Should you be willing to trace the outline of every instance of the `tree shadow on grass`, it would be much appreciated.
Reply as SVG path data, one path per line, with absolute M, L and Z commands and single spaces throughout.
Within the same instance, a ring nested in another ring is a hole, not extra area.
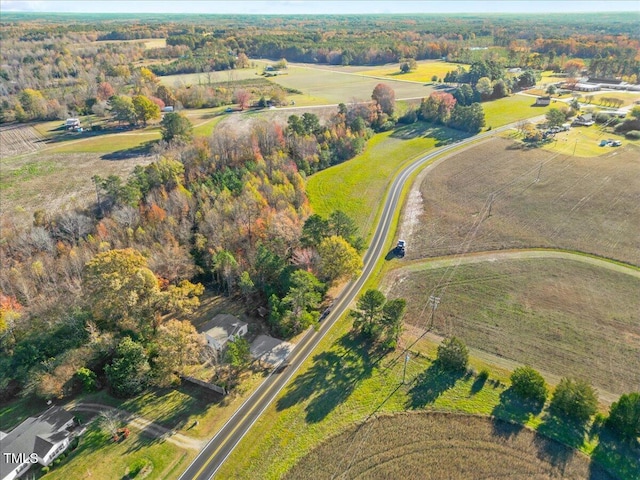
M 512 427 L 516 428 L 515 432 L 510 426 L 503 432 L 499 430 L 505 425 L 511 425 L 503 422 L 494 422 L 494 433 L 503 436 L 510 436 L 518 432 L 523 428 L 523 424 L 532 416 L 538 415 L 541 411 L 543 406 L 542 402 L 535 402 L 524 399 L 510 388 L 500 394 L 500 403 L 494 407 L 492 414 L 494 417 L 505 420 L 513 423 Z
M 136 147 L 120 150 L 119 150 L 105 154 L 100 157 L 103 160 L 115 161 L 128 159 L 129 158 L 149 155 L 153 146 L 159 141 L 157 140 L 150 140 Z
M 278 400 L 277 409 L 281 411 L 299 403 L 309 400 L 305 408 L 307 423 L 319 423 L 333 410 L 347 399 L 362 380 L 371 376 L 374 367 L 382 357 L 377 355 L 371 350 L 368 340 L 361 337 L 345 334 L 331 350 L 313 356 L 313 365 L 304 373 L 296 378 L 283 397 Z
M 548 413 L 544 417 L 543 423 L 538 427 L 537 431 L 541 434 L 555 441 L 550 441 L 546 438 L 542 437 L 537 437 L 535 441 L 539 456 L 547 461 L 557 468 L 563 471 L 576 452 L 572 449 L 578 449 L 584 442 L 588 431 L 584 423 L 574 421 Z M 566 444 L 573 448 L 565 448 Z
M 614 477 L 628 479 L 640 480 L 640 445 L 635 445 L 621 442 L 606 429 L 602 429 L 599 435 L 599 442 L 592 454 L 592 462 L 590 466 L 590 480 L 609 479 Z
M 485 376 L 478 376 L 474 381 L 470 389 L 470 396 L 472 396 L 476 394 L 481 391 L 484 387 L 487 381 L 487 377 Z
M 436 361 L 426 370 L 422 373 L 418 375 L 414 382 L 414 386 L 409 390 L 408 394 L 409 398 L 407 403 L 407 407 L 413 409 L 419 409 L 435 402 L 439 396 L 454 386 L 456 382 L 465 376 L 465 371 L 453 372 L 445 369 Z
M 465 138 L 472 136 L 472 135 L 464 132 L 424 122 L 418 122 L 396 128 L 390 137 L 407 140 L 420 137 L 429 138 L 434 138 L 436 141 L 435 146 L 438 147 L 451 144 Z

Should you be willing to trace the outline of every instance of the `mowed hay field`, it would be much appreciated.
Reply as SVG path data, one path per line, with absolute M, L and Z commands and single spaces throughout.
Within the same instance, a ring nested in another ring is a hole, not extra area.
M 302 478 L 329 479 L 337 478 L 346 479 L 434 479 L 463 480 L 497 478 L 520 479 L 609 479 L 613 478 L 583 455 L 527 429 L 491 418 L 439 413 L 409 413 L 375 418 L 326 441 L 303 458 L 284 478 L 293 480 Z
M 391 271 L 385 280 L 385 289 L 391 298 L 402 297 L 407 299 L 406 323 L 423 328 L 427 326 L 431 309 L 427 303 L 430 294 L 441 296 L 434 323 L 434 331 L 441 335 L 454 335 L 460 337 L 470 346 L 504 358 L 525 364 L 558 377 L 567 375 L 589 380 L 596 387 L 615 396 L 637 389 L 640 380 L 640 275 L 631 275 L 572 260 L 554 258 L 518 259 L 494 258 L 490 261 L 431 269 L 428 264 L 410 266 Z
M 468 252 L 533 247 L 551 247 L 586 252 L 640 266 L 640 148 L 628 144 L 599 157 L 583 158 L 540 150 L 525 151 L 513 149 L 515 143 L 510 140 L 495 138 L 459 154 L 439 165 L 426 176 L 419 186 L 419 213 L 408 242 L 407 258 L 412 259 Z
M 397 80 L 423 82 L 432 82 L 433 75 L 443 80 L 448 72 L 455 71 L 460 67 L 468 71 L 470 65 L 451 63 L 439 60 L 428 60 L 417 62 L 417 68 L 407 73 L 400 72 L 400 63 L 387 65 L 373 69 L 368 69 L 362 72 L 365 75 L 370 76 L 389 77 Z
M 395 92 L 396 99 L 417 98 L 427 97 L 434 91 L 432 87 L 417 83 L 394 80 L 390 78 L 382 80 L 365 76 L 355 73 L 343 73 L 331 70 L 309 66 L 297 66 L 288 67 L 285 74 L 268 78 L 273 82 L 287 88 L 291 88 L 301 91 L 304 96 L 321 99 L 330 104 L 347 103 L 354 101 L 370 101 L 373 90 L 380 83 L 384 83 L 391 87 Z

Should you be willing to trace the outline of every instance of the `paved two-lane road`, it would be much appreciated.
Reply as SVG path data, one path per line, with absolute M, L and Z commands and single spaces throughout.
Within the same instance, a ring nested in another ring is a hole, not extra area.
M 267 408 L 337 320 L 350 305 L 372 272 L 378 260 L 383 253 L 383 249 L 390 234 L 394 215 L 400 207 L 400 200 L 403 187 L 413 173 L 435 157 L 466 144 L 494 134 L 512 127 L 508 125 L 438 149 L 419 159 L 403 169 L 395 178 L 387 194 L 382 214 L 373 237 L 364 258 L 364 268 L 360 277 L 346 286 L 334 303 L 331 312 L 317 330 L 310 329 L 296 346 L 288 360 L 289 366 L 280 373 L 270 374 L 258 388 L 241 406 L 205 447 L 178 480 L 210 480 L 222 464 L 263 412 Z M 432 168 L 446 158 L 446 156 L 431 164 L 428 168 Z

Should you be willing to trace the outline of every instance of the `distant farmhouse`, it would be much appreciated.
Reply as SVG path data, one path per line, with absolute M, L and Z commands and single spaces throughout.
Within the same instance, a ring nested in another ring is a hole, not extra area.
M 227 343 L 239 337 L 244 336 L 248 333 L 248 324 L 229 314 L 217 314 L 212 320 L 205 324 L 203 332 L 207 344 L 215 351 L 220 351 L 225 347 Z
M 594 122 L 592 114 L 586 113 L 588 114 L 583 114 L 576 117 L 573 122 L 572 124 L 575 126 L 590 126 L 594 124 L 596 122 Z
M 68 448 L 75 433 L 76 423 L 72 414 L 59 407 L 51 407 L 38 417 L 29 417 L 9 433 L 0 432 L 0 480 L 12 480 L 25 474 L 33 464 L 37 463 L 43 466 L 48 466 L 63 452 Z
M 67 118 L 65 124 L 65 128 L 68 130 L 76 130 L 80 128 L 80 120 L 77 118 Z

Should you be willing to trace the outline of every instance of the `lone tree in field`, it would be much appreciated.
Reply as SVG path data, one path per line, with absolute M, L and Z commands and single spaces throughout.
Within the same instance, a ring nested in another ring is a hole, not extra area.
M 143 95 L 137 95 L 132 98 L 132 103 L 134 108 L 135 114 L 137 120 L 142 122 L 145 127 L 149 120 L 160 118 L 161 114 L 159 106 L 147 97 Z
M 465 370 L 468 364 L 468 350 L 464 342 L 456 337 L 452 337 L 444 340 L 438 347 L 437 352 L 437 360 L 440 365 L 447 370 L 456 372 Z
M 622 394 L 618 401 L 612 404 L 610 409 L 610 413 L 608 418 L 606 424 L 612 431 L 622 439 L 633 443 L 637 443 L 640 436 L 640 392 L 634 392 L 627 394 Z
M 596 393 L 592 386 L 587 382 L 582 380 L 575 380 L 567 378 L 562 378 L 555 390 L 549 408 L 552 413 L 556 415 L 561 415 L 578 422 L 586 422 L 592 415 L 596 413 L 598 402 Z
M 382 111 L 388 115 L 392 116 L 395 108 L 395 93 L 393 89 L 387 85 L 382 83 L 377 85 L 374 89 L 372 94 L 372 98 L 380 107 Z
M 534 402 L 538 404 L 543 404 L 547 397 L 548 391 L 544 380 L 540 373 L 528 366 L 516 368 L 511 375 L 512 388 L 517 394 L 523 398 Z
M 183 115 L 179 113 L 167 113 L 161 123 L 161 133 L 163 140 L 168 142 L 175 139 L 185 141 L 187 141 L 191 139 L 193 135 L 193 127 L 191 121 Z

